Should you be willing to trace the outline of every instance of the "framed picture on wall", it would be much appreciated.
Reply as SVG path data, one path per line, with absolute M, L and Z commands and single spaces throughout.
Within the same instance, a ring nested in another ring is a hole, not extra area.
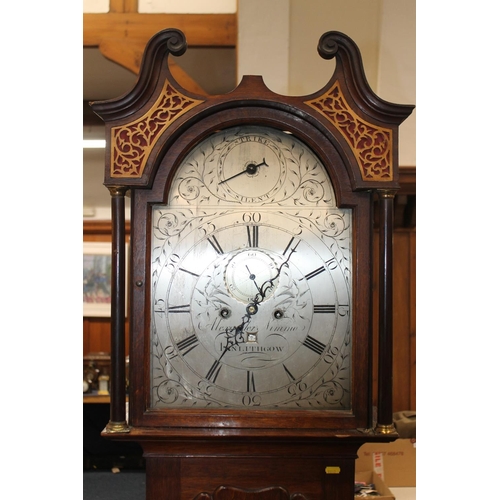
M 83 242 L 83 317 L 111 317 L 111 273 L 112 259 L 111 261 L 112 248 L 110 242 Z M 126 261 L 128 261 L 128 243 L 125 248 L 126 250 Z
M 112 259 L 111 261 L 112 249 L 111 242 L 83 242 L 83 317 L 111 317 L 111 273 Z M 125 258 L 128 263 L 128 244 L 125 245 Z M 127 284 L 125 291 L 127 296 Z
M 111 317 L 111 269 L 112 265 L 111 258 L 111 243 L 105 242 L 83 242 L 83 316 Z

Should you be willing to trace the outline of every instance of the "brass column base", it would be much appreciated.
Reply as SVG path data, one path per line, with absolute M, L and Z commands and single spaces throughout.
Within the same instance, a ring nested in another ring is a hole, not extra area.
M 388 435 L 392 434 L 397 435 L 397 431 L 394 424 L 385 425 L 383 424 L 377 424 L 376 428 L 375 429 L 375 434 L 379 434 Z
M 129 427 L 127 422 L 126 421 L 120 422 L 115 422 L 109 421 L 107 425 L 106 424 L 105 432 L 110 434 L 117 433 L 126 433 L 130 432 L 130 427 Z

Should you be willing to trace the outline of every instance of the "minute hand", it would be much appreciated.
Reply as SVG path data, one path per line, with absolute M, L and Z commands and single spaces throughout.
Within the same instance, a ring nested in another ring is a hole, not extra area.
M 235 178 L 246 173 L 250 175 L 254 175 L 256 174 L 259 167 L 263 165 L 268 166 L 264 158 L 263 157 L 263 161 L 259 164 L 255 164 L 251 163 L 247 165 L 245 169 L 230 177 L 221 181 L 218 183 L 219 185 Z
M 279 277 L 283 268 L 285 267 L 289 267 L 289 261 L 294 253 L 295 253 L 298 246 L 300 242 L 300 239 L 295 246 L 296 247 L 291 248 L 289 254 L 287 258 L 279 267 L 275 276 L 270 279 L 265 281 L 260 288 L 258 286 L 258 292 L 255 296 L 254 300 L 254 304 L 258 304 L 264 300 L 267 292 L 272 288 L 274 283 Z

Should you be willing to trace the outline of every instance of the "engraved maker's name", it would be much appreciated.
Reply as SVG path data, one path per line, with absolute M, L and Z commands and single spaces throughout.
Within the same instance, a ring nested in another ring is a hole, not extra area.
M 230 346 L 232 347 L 226 348 L 225 344 L 220 343 L 220 351 L 245 352 L 282 352 L 285 348 L 282 346 L 269 346 L 249 345 L 245 345 L 241 344 Z

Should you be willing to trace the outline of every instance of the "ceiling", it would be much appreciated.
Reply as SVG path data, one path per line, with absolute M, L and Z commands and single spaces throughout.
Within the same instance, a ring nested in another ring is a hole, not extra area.
M 134 73 L 107 59 L 102 55 L 98 48 L 85 48 L 83 50 L 83 139 L 104 139 L 104 128 L 97 116 L 92 113 L 87 101 L 94 101 L 105 100 L 119 97 L 131 91 L 135 84 L 137 77 Z M 236 85 L 236 56 L 234 48 L 189 48 L 183 56 L 175 59 L 176 63 L 209 94 L 218 94 L 230 92 Z M 83 149 L 83 212 L 84 218 L 109 218 L 110 195 L 108 189 L 103 185 L 105 149 Z

